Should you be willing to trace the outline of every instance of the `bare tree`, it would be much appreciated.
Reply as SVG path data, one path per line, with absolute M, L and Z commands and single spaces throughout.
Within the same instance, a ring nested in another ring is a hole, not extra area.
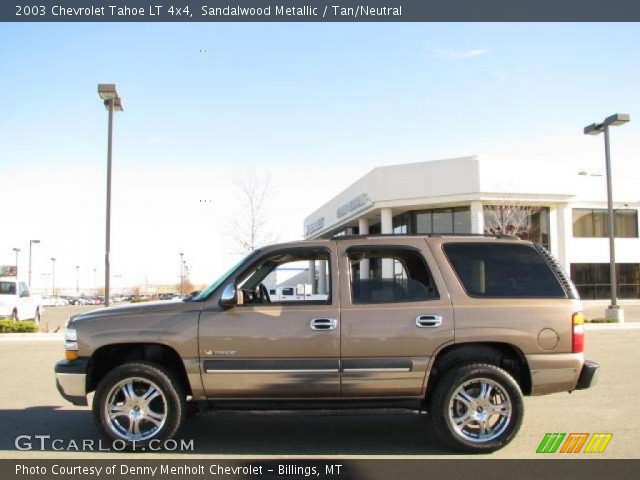
M 485 225 L 484 229 L 485 233 L 513 235 L 525 239 L 529 238 L 532 234 L 535 227 L 531 222 L 532 216 L 541 211 L 540 207 L 530 205 L 522 201 L 508 197 L 504 197 L 495 201 L 486 207 L 490 211 L 485 213 Z
M 237 211 L 229 221 L 229 235 L 234 243 L 237 253 L 247 253 L 253 251 L 261 246 L 274 242 L 277 237 L 269 225 L 269 214 L 268 209 L 272 194 L 270 174 L 261 175 L 254 172 L 248 172 L 234 181 L 238 191 Z

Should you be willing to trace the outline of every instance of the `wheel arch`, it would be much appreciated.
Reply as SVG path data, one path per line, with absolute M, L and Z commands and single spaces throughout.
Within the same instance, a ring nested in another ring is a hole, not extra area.
M 117 366 L 137 360 L 150 362 L 166 369 L 168 373 L 172 373 L 181 384 L 188 396 L 192 394 L 186 370 L 182 359 L 176 350 L 166 344 L 146 343 L 125 343 L 104 345 L 95 350 L 91 356 L 87 367 L 86 392 L 92 392 L 107 373 Z
M 531 376 L 528 364 L 525 356 L 521 349 L 512 344 L 503 342 L 480 341 L 476 342 L 467 342 L 448 344 L 443 347 L 437 352 L 429 370 L 425 399 L 428 406 L 430 397 L 437 382 L 448 371 L 457 366 L 470 363 L 489 363 L 502 368 L 512 375 L 519 385 L 524 395 L 529 395 L 531 391 Z

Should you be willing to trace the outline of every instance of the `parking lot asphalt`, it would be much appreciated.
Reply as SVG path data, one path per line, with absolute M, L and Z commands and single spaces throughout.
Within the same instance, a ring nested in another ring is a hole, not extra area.
M 51 450 L 17 451 L 14 441 L 17 435 L 47 435 L 65 441 L 91 439 L 97 442 L 100 438 L 88 407 L 74 407 L 60 397 L 54 385 L 53 365 L 63 354 L 61 341 L 26 341 L 0 342 L 0 426 L 0 458 L 102 458 L 114 456 L 130 458 L 150 458 L 160 455 L 164 458 L 294 458 L 299 456 L 325 458 L 452 458 L 452 454 L 438 444 L 427 415 L 387 412 L 383 414 L 359 413 L 320 415 L 287 414 L 204 414 L 187 420 L 178 438 L 193 440 L 195 449 L 192 453 L 172 453 L 60 452 Z M 640 377 L 635 374 L 640 357 L 640 329 L 588 331 L 586 356 L 601 363 L 599 384 L 589 390 L 526 398 L 525 420 L 517 437 L 509 446 L 495 453 L 479 458 L 535 458 L 537 447 L 546 432 L 612 432 L 614 436 L 606 450 L 599 458 L 638 458 L 635 448 L 638 424 L 631 413 L 640 394 Z M 592 458 L 594 455 L 579 454 L 571 458 Z M 566 458 L 566 455 L 556 454 L 544 458 Z

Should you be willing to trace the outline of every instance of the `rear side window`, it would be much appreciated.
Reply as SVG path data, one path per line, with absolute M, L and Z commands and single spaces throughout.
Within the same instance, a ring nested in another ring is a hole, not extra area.
M 464 288 L 469 295 L 474 297 L 509 298 L 566 298 L 565 292 L 555 275 L 539 252 L 529 245 L 524 244 L 494 243 L 450 243 L 443 246 L 445 252 Z
M 356 304 L 362 304 L 414 302 L 438 299 L 438 294 L 435 284 L 428 268 L 420 252 L 416 250 L 403 248 L 385 248 L 378 250 L 367 248 L 349 247 L 348 252 L 351 269 L 351 280 L 352 302 Z

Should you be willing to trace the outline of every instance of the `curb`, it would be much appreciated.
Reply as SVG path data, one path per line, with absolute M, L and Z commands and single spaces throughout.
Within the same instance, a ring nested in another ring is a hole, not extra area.
M 49 333 L 45 333 L 39 332 L 37 333 L 4 333 L 0 334 L 0 342 L 27 341 L 60 341 L 64 340 L 64 332 Z
M 640 322 L 626 322 L 624 323 L 600 323 L 602 324 L 594 323 L 586 323 L 584 326 L 586 330 L 621 330 L 636 329 L 640 329 Z

